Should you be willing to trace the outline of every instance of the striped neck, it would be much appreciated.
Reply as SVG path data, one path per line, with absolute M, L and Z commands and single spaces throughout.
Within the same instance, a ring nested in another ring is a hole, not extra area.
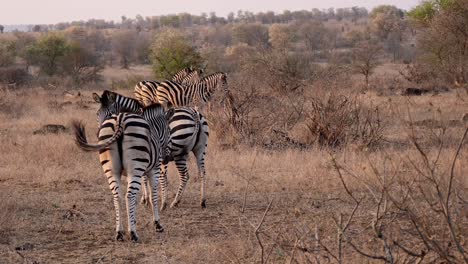
M 123 96 L 124 95 L 117 94 L 117 96 L 115 102 L 117 104 L 117 108 L 118 112 L 120 112 L 141 113 L 142 106 L 140 104 L 137 100 L 132 98 Z

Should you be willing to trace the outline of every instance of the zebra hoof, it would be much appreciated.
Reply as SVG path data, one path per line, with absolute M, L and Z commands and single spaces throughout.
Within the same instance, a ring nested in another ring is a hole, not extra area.
M 154 225 L 155 225 L 156 232 L 159 232 L 160 233 L 164 231 L 164 230 L 163 226 L 158 222 L 160 221 L 155 221 Z
M 139 239 L 138 235 L 135 233 L 137 232 L 131 231 L 130 236 L 131 234 L 131 239 L 133 242 L 137 242 Z
M 201 206 L 204 210 L 206 207 L 206 200 L 202 200 L 201 202 Z
M 122 231 L 118 231 L 116 234 L 115 240 L 116 239 L 118 241 L 124 241 L 124 233 Z

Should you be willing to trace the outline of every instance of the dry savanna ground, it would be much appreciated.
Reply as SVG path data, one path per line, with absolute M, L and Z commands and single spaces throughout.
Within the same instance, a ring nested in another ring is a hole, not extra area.
M 2 90 L 0 97 L 0 136 L 2 151 L 0 157 L 0 263 L 260 263 L 336 263 L 338 258 L 347 263 L 370 263 L 383 261 L 364 256 L 356 251 L 353 246 L 366 253 L 387 257 L 382 237 L 390 241 L 398 241 L 403 247 L 389 246 L 400 263 L 416 262 L 419 258 L 406 253 L 400 248 L 409 248 L 417 253 L 424 249 L 407 218 L 398 216 L 396 207 L 399 190 L 414 183 L 418 173 L 425 174 L 425 159 L 408 139 L 413 134 L 431 163 L 438 160 L 434 170 L 442 183 L 448 177 L 455 152 L 465 127 L 462 117 L 468 110 L 468 98 L 463 91 L 452 90 L 441 94 L 410 97 L 398 95 L 381 96 L 371 91 L 360 95 L 361 101 L 380 106 L 386 125 L 383 143 L 374 150 L 352 145 L 333 150 L 315 146 L 302 150 L 296 149 L 272 150 L 242 145 L 227 147 L 216 140 L 219 131 L 211 132 L 207 158 L 207 209 L 199 208 L 200 182 L 195 179 L 196 167 L 192 159 L 190 165 L 191 178 L 179 207 L 161 212 L 161 218 L 166 232 L 156 234 L 151 224 L 151 210 L 139 204 L 137 212 L 137 229 L 142 240 L 133 244 L 127 235 L 125 242 L 114 242 L 114 211 L 111 194 L 95 153 L 85 153 L 76 148 L 70 131 L 37 131 L 47 124 L 60 124 L 68 128 L 71 118 L 85 120 L 89 138 L 95 141 L 96 122 L 95 113 L 97 106 L 92 102 L 91 93 L 98 90 L 81 90 L 81 97 L 66 94 L 60 89 L 31 88 L 22 90 Z M 463 143 L 454 169 L 453 194 L 450 206 L 456 239 L 466 252 L 467 219 L 468 149 Z M 409 208 L 416 213 L 422 227 L 431 222 L 437 238 L 429 238 L 450 249 L 454 258 L 462 262 L 462 257 L 450 237 L 448 229 L 437 213 L 427 209 L 426 200 L 435 199 L 430 186 L 422 185 L 430 198 L 412 197 L 412 203 L 427 211 L 421 212 L 413 207 Z M 376 204 L 384 210 L 372 197 L 378 197 L 382 185 L 394 190 L 395 198 L 387 193 L 388 215 L 377 220 L 382 236 L 375 235 Z M 172 164 L 169 169 L 169 198 L 175 194 L 178 178 Z M 427 250 L 423 263 L 438 259 L 438 255 Z M 339 226 L 348 228 L 340 238 Z M 359 202 L 358 207 L 350 195 L 355 196 Z M 412 130 L 408 123 L 411 119 L 415 125 Z M 130 95 L 130 89 L 118 91 Z M 386 186 L 385 181 L 395 183 Z

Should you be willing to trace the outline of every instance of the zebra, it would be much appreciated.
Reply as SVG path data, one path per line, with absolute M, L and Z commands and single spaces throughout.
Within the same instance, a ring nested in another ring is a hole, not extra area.
M 154 97 L 156 89 L 161 82 L 156 81 L 152 81 L 144 80 L 136 84 L 134 89 L 135 97 L 143 106 L 148 106 L 153 102 L 157 102 L 157 98 Z M 176 73 L 172 78 L 171 81 L 179 83 L 184 86 L 193 84 L 199 81 L 203 72 L 201 69 L 193 70 L 190 68 L 186 68 Z
M 177 82 L 183 84 L 191 84 L 189 83 L 194 82 L 198 81 L 203 73 L 203 69 L 197 69 L 195 70 L 191 67 L 187 68 L 185 68 L 174 74 L 171 79 L 172 81 Z
M 208 123 L 204 116 L 198 111 L 192 108 L 186 107 L 176 107 L 171 114 L 168 123 L 170 134 L 170 139 L 168 145 L 168 151 L 167 158 L 163 161 L 162 174 L 160 179 L 161 187 L 161 210 L 165 210 L 167 203 L 167 164 L 170 159 L 175 162 L 179 175 L 180 180 L 178 190 L 173 202 L 171 204 L 171 208 L 176 207 L 180 202 L 189 177 L 187 166 L 188 153 L 192 152 L 196 156 L 198 171 L 198 175 L 201 180 L 201 193 L 200 204 L 202 208 L 206 208 L 206 183 L 205 158 L 209 135 L 209 128 Z M 137 100 L 115 93 L 106 91 L 113 94 L 115 103 L 114 108 L 119 109 L 125 109 L 119 104 L 124 102 L 128 105 L 139 105 Z M 144 187 L 142 201 L 144 204 L 147 200 L 148 194 Z M 143 186 L 147 186 L 144 178 L 143 180 Z M 146 112 L 143 109 L 143 114 Z
M 135 97 L 140 98 L 144 97 L 153 102 L 158 102 L 170 106 L 191 106 L 204 105 L 211 97 L 216 88 L 220 86 L 227 92 L 227 82 L 226 73 L 219 72 L 204 77 L 199 81 L 193 84 L 185 86 L 173 81 L 166 81 L 156 84 L 150 88 L 143 91 L 139 90 L 135 90 Z
M 175 208 L 180 202 L 189 177 L 187 166 L 187 161 L 191 151 L 196 159 L 198 170 L 198 176 L 201 180 L 201 189 L 200 206 L 206 209 L 206 181 L 205 158 L 209 135 L 209 128 L 207 120 L 200 112 L 195 109 L 187 107 L 178 107 L 174 109 L 174 113 L 169 121 L 169 125 L 171 138 L 169 146 L 171 157 L 174 161 L 179 174 L 179 185 L 177 193 L 170 207 Z M 161 177 L 161 210 L 165 210 L 167 198 L 167 164 L 164 164 Z
M 98 151 L 101 164 L 114 197 L 114 204 L 116 216 L 116 240 L 123 241 L 123 227 L 120 214 L 120 192 L 121 172 L 125 170 L 128 177 L 128 183 L 126 197 L 126 201 L 128 224 L 128 230 L 132 240 L 136 242 L 139 238 L 136 231 L 136 220 L 135 216 L 137 195 L 141 186 L 141 179 L 145 174 L 149 178 L 151 202 L 153 211 L 153 222 L 157 232 L 163 232 L 164 228 L 161 224 L 158 209 L 158 187 L 164 144 L 160 140 L 161 134 L 169 135 L 167 120 L 172 111 L 166 113 L 161 105 L 155 104 L 149 108 L 145 109 L 144 115 L 123 112 L 115 115 L 116 107 L 115 101 L 116 97 L 111 93 L 104 93 L 102 97 L 93 94 L 95 100 L 99 101 L 101 105 L 97 115 L 100 124 L 99 131 L 99 144 L 88 144 L 84 125 L 78 121 L 73 121 L 72 126 L 75 132 L 75 141 L 82 150 L 89 151 Z M 143 116 L 151 116 L 147 121 Z

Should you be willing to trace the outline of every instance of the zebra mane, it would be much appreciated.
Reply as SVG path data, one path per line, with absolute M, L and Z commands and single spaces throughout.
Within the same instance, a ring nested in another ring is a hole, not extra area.
M 220 76 L 224 76 L 225 79 L 226 74 L 222 72 L 215 72 L 215 73 L 207 75 L 202 78 L 201 78 L 199 82 L 204 82 L 210 79 L 214 79 L 216 77 Z
M 137 106 L 141 109 L 143 107 L 139 101 L 133 98 L 125 96 L 115 92 L 107 90 L 104 90 L 104 91 L 101 97 L 101 104 L 104 106 L 108 106 L 115 103 L 119 104 L 120 108 L 120 112 L 135 112 L 135 109 L 132 109 L 130 104 L 126 103 L 128 104 L 123 105 L 122 102 L 125 101 L 129 102 L 135 106 Z
M 147 106 L 143 108 L 143 110 L 156 109 L 164 109 L 163 105 L 158 102 L 154 102 L 156 103 L 152 103 L 152 104 Z

